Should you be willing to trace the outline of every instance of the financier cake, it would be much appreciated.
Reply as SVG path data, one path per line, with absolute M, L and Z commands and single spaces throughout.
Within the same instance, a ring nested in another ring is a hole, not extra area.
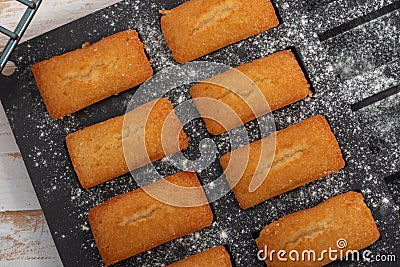
M 162 10 L 161 25 L 162 31 L 167 44 L 171 51 L 176 61 L 181 63 L 190 61 L 205 55 L 216 50 L 262 32 L 279 25 L 279 21 L 277 17 L 273 6 L 270 0 L 190 0 L 170 10 Z
M 191 95 L 197 108 L 205 123 L 208 131 L 214 135 L 218 135 L 239 125 L 250 121 L 260 116 L 298 101 L 312 95 L 308 82 L 298 62 L 291 50 L 286 50 L 277 52 L 265 57 L 258 59 L 235 68 L 236 72 L 231 70 L 194 85 L 190 90 Z M 240 118 L 237 121 L 233 120 L 228 116 L 229 110 L 226 109 L 225 105 L 231 109 Z M 210 101 L 195 101 L 200 98 L 205 98 L 218 102 L 210 109 Z M 244 73 L 244 79 L 249 79 L 255 84 L 249 85 L 241 81 Z
M 116 117 L 108 120 L 88 127 L 68 135 L 66 138 L 66 143 L 71 160 L 78 178 L 83 188 L 89 188 L 117 177 L 126 173 L 131 170 L 141 167 L 151 162 L 161 159 L 166 156 L 173 154 L 183 149 L 187 148 L 189 139 L 183 130 L 182 125 L 175 113 L 171 102 L 165 98 L 161 98 L 138 107 L 123 116 Z
M 372 244 L 379 239 L 380 234 L 373 217 L 365 202 L 362 194 L 351 191 L 344 194 L 331 198 L 317 206 L 290 214 L 268 225 L 262 230 L 260 235 L 256 241 L 258 248 L 264 252 L 263 256 L 266 260 L 268 267 L 301 267 L 305 266 L 310 267 L 317 267 L 326 265 L 335 259 L 339 259 L 355 251 L 360 250 Z M 281 250 L 286 251 L 285 257 L 287 261 L 278 260 L 277 254 L 270 254 L 273 250 L 277 252 Z M 290 250 L 299 252 L 299 259 L 296 258 L 296 254 L 292 254 L 293 260 L 289 257 Z M 329 249 L 337 251 L 329 256 Z M 308 254 L 311 251 L 316 254 Z M 305 255 L 304 259 L 301 255 Z
M 59 56 L 55 56 L 49 59 L 38 63 L 32 66 L 32 70 L 38 87 L 48 111 L 51 116 L 55 119 L 60 119 L 97 102 L 111 96 L 138 85 L 142 83 L 151 77 L 153 73 L 151 65 L 145 54 L 143 44 L 140 40 L 137 32 L 133 30 L 126 30 L 104 38 L 98 42 L 91 45 L 85 45 L 81 48 Z
M 191 194 L 183 200 L 185 201 L 189 198 L 196 202 L 200 201 L 207 204 L 194 207 L 182 207 L 169 205 L 150 196 L 144 189 L 150 190 L 160 186 L 159 181 L 147 186 L 113 198 L 106 202 L 90 210 L 89 215 L 89 221 L 98 249 L 103 260 L 107 266 L 138 254 L 172 240 L 186 235 L 211 225 L 213 221 L 213 214 L 210 207 L 207 203 L 207 199 L 202 189 L 195 194 Z M 168 182 L 184 187 L 200 187 L 201 185 L 195 173 L 191 172 L 181 172 L 166 178 Z M 178 199 L 183 197 L 174 191 L 170 193 L 170 197 Z M 161 190 L 164 188 L 159 188 L 156 190 Z
M 241 208 L 246 209 L 273 197 L 342 169 L 345 165 L 339 145 L 325 117 L 321 115 L 317 115 L 280 131 L 263 139 L 250 144 L 228 153 L 221 157 L 220 162 L 223 168 L 228 181 Z M 275 137 L 276 147 L 272 162 L 262 161 L 268 153 L 274 153 L 272 149 Z M 255 179 L 262 182 L 254 191 L 249 190 L 251 182 Z M 244 171 L 241 175 L 239 170 L 235 170 L 239 166 L 244 166 Z M 268 174 L 262 172 L 268 168 L 270 168 Z M 248 148 L 249 156 L 244 153 Z M 263 155 L 262 159 L 259 155 Z M 238 181 L 236 185 L 234 181 Z
M 224 246 L 218 246 L 213 248 L 212 248 L 197 254 L 184 259 L 169 265 L 166 267 L 224 267 L 232 267 L 230 256 L 226 250 Z

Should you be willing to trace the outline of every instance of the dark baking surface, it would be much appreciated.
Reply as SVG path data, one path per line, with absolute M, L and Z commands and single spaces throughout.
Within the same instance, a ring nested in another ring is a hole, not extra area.
M 375 254 L 395 254 L 400 261 L 399 245 L 400 233 L 399 225 L 400 133 L 400 70 L 399 1 L 377 0 L 274 0 L 282 23 L 279 27 L 220 50 L 200 59 L 235 66 L 289 47 L 296 51 L 315 92 L 315 96 L 274 112 L 277 130 L 317 114 L 322 114 L 327 117 L 343 151 L 346 167 L 341 171 L 274 198 L 245 211 L 240 209 L 232 193 L 211 204 L 215 215 L 215 222 L 211 227 L 167 243 L 149 251 L 117 264 L 115 266 L 162 266 L 216 245 L 226 245 L 235 266 L 265 266 L 256 257 L 257 248 L 253 239 L 265 225 L 289 213 L 316 205 L 330 197 L 352 190 L 358 190 L 363 193 L 381 232 L 380 240 L 368 248 Z M 1 99 L 62 260 L 65 266 L 102 266 L 87 220 L 88 210 L 116 195 L 135 189 L 137 184 L 129 174 L 88 190 L 83 190 L 79 185 L 65 147 L 65 135 L 84 127 L 124 113 L 129 98 L 134 89 L 112 97 L 85 109 L 62 121 L 53 121 L 47 113 L 34 81 L 30 68 L 34 63 L 79 47 L 86 41 L 95 42 L 103 37 L 125 29 L 137 29 L 156 72 L 167 66 L 175 64 L 161 35 L 158 9 L 170 9 L 184 1 L 124 1 L 21 44 L 10 59 L 19 67 L 12 77 L 0 77 L 0 89 Z M 192 159 L 198 157 L 196 143 L 202 138 L 209 137 L 201 120 L 196 120 L 185 128 L 194 140 L 187 156 Z M 214 163 L 198 174 L 204 184 L 222 174 L 217 158 Z M 399 266 L 395 263 L 338 262 L 330 264 L 334 266 Z M 181 88 L 168 95 L 175 104 L 190 97 L 186 88 Z M 213 138 L 219 149 L 219 156 L 230 147 L 225 135 Z M 176 169 L 159 162 L 156 167 L 165 175 L 172 174 Z M 250 139 L 259 139 L 254 123 L 249 123 L 247 128 L 253 133 Z M 144 167 L 134 172 L 138 174 L 146 174 L 148 168 Z

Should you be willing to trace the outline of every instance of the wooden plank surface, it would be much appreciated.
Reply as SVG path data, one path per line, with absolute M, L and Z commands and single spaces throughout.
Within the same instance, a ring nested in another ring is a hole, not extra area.
M 0 102 L 0 267 L 19 267 L 23 266 L 36 267 L 53 267 L 62 266 L 44 217 L 37 200 L 20 154 Z M 24 41 L 53 29 L 71 21 L 84 16 L 104 7 L 118 2 L 118 0 L 44 0 L 41 7 L 21 41 Z M 0 0 L 0 25 L 13 30 L 21 17 L 26 7 L 15 0 Z M 4 35 L 0 35 L 0 50 L 5 46 L 7 39 Z
M 111 5 L 120 1 L 114 0 L 43 0 L 42 4 L 28 29 L 25 33 L 21 41 L 29 40 L 33 37 L 37 36 L 66 23 L 77 19 L 104 7 Z M 26 7 L 15 0 L 0 0 L 0 25 L 10 30 L 14 30 Z M 7 40 L 6 36 L 0 36 L 0 50 L 6 44 Z
M 20 154 L 3 109 L 0 103 L 0 211 L 13 211 L 36 210 L 40 210 L 40 206 L 34 193 L 32 185 L 27 173 L 24 163 Z
M 4 154 L 0 154 L 0 211 L 13 211 L 36 210 L 40 210 L 40 206 L 34 193 L 33 188 L 27 173 L 22 159 L 20 153 L 8 153 Z
M 16 144 L 13 136 L 11 132 L 11 129 L 8 122 L 0 101 L 0 153 L 10 153 L 18 151 L 18 148 Z
M 41 266 L 62 266 L 57 252 L 52 239 L 48 237 L 50 236 L 45 220 L 41 211 L 28 211 L 24 212 L 4 212 L 0 213 L 0 266 L 22 266 L 25 264 Z

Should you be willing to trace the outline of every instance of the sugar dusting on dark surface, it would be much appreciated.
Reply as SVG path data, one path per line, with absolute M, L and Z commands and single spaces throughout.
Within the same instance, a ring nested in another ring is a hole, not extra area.
M 341 171 L 281 195 L 245 211 L 240 209 L 232 193 L 211 204 L 215 215 L 215 222 L 211 227 L 172 241 L 120 263 L 115 266 L 162 266 L 217 245 L 225 245 L 231 254 L 235 266 L 265 266 L 256 257 L 257 248 L 253 239 L 265 225 L 289 213 L 311 207 L 333 196 L 352 190 L 359 190 L 363 193 L 381 232 L 381 239 L 370 247 L 374 254 L 390 253 L 399 255 L 399 178 L 385 182 L 384 177 L 400 172 L 400 96 L 397 94 L 355 112 L 351 111 L 351 105 L 400 83 L 399 46 L 399 15 L 396 11 L 321 43 L 318 34 L 396 1 L 324 0 L 303 1 L 275 0 L 276 5 L 283 23 L 279 27 L 207 55 L 200 59 L 236 66 L 282 49 L 293 48 L 301 60 L 315 92 L 314 97 L 299 102 L 274 112 L 277 129 L 281 129 L 317 114 L 322 114 L 326 116 L 341 146 L 347 166 Z M 54 121 L 48 116 L 31 74 L 30 67 L 33 63 L 77 48 L 86 41 L 94 42 L 112 33 L 125 29 L 136 29 L 144 43 L 155 72 L 175 64 L 160 31 L 158 10 L 171 8 L 184 1 L 124 1 L 91 16 L 23 44 L 17 49 L 13 59 L 19 67 L 14 83 L 16 88 L 13 97 L 3 101 L 29 172 L 65 266 L 97 266 L 102 264 L 87 221 L 88 210 L 114 196 L 138 188 L 130 174 L 85 191 L 79 185 L 67 154 L 64 142 L 66 135 L 84 127 L 124 113 L 128 102 L 134 89 L 96 104 L 62 121 Z M 203 182 L 210 182 L 222 173 L 217 160 L 198 175 Z M 196 138 L 208 137 L 202 121 L 197 121 L 191 129 L 191 135 Z M 188 95 L 178 90 L 169 97 L 177 104 L 187 99 Z M 361 262 L 336 262 L 331 266 L 379 266 Z M 222 136 L 217 142 L 220 153 L 229 149 L 228 138 Z M 147 166 L 134 171 L 132 175 L 152 175 L 153 168 Z M 163 173 L 173 173 L 176 169 L 168 168 Z M 162 170 L 163 160 L 155 164 Z M 381 31 L 386 33 L 382 41 Z

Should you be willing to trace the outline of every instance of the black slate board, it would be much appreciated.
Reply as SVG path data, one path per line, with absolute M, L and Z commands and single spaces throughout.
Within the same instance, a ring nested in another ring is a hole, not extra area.
M 363 193 L 381 232 L 380 241 L 368 248 L 375 254 L 394 254 L 399 258 L 399 192 L 396 186 L 400 178 L 400 97 L 396 88 L 400 85 L 399 33 L 399 1 L 307 0 L 274 0 L 282 23 L 279 27 L 220 50 L 200 59 L 235 66 L 286 48 L 291 48 L 296 52 L 313 87 L 315 96 L 274 112 L 277 130 L 317 114 L 324 114 L 329 121 L 343 151 L 347 166 L 341 171 L 274 198 L 246 211 L 240 209 L 232 193 L 211 204 L 215 215 L 215 222 L 211 227 L 173 241 L 120 263 L 115 266 L 162 266 L 216 245 L 226 245 L 235 266 L 265 266 L 256 257 L 257 250 L 253 239 L 265 225 L 289 213 L 313 206 L 332 196 L 352 190 L 358 190 Z M 59 28 L 20 45 L 11 58 L 19 68 L 12 77 L 0 77 L 0 90 L 1 98 L 33 184 L 62 260 L 65 266 L 98 266 L 102 264 L 87 222 L 88 210 L 114 196 L 138 188 L 129 174 L 89 190 L 80 189 L 65 147 L 65 136 L 79 129 L 124 113 L 131 94 L 135 88 L 89 107 L 62 121 L 53 121 L 48 115 L 29 69 L 34 63 L 79 47 L 86 41 L 95 42 L 108 35 L 126 29 L 137 29 L 145 44 L 155 72 L 175 64 L 163 40 L 159 23 L 159 9 L 169 9 L 183 2 L 181 1 L 124 1 Z M 209 137 L 201 120 L 196 120 L 185 128 L 194 141 L 187 157 L 197 158 L 196 140 Z M 207 183 L 222 174 L 217 158 L 208 168 L 199 173 L 202 182 Z M 358 109 L 360 101 L 390 89 L 392 96 Z M 399 266 L 394 263 L 343 262 L 339 261 L 330 265 L 338 266 Z M 229 139 L 224 135 L 213 138 L 219 150 L 218 157 L 229 149 Z M 190 97 L 186 88 L 179 88 L 168 97 L 175 103 Z M 159 161 L 156 168 L 166 176 L 178 171 Z M 260 138 L 255 123 L 249 123 L 245 127 L 250 130 L 252 141 Z M 148 171 L 145 167 L 134 172 L 138 174 Z

